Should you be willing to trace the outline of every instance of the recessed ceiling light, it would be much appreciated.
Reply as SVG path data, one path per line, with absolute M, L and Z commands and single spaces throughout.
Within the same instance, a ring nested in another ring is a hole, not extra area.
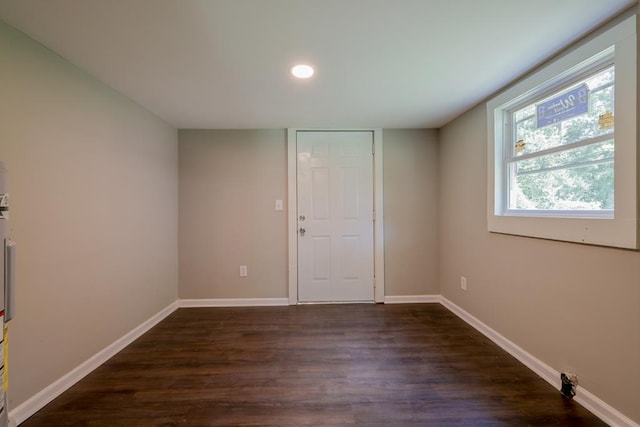
M 293 76 L 300 79 L 306 79 L 311 77 L 314 73 L 314 69 L 312 66 L 305 64 L 299 64 L 294 66 L 293 66 L 290 71 Z

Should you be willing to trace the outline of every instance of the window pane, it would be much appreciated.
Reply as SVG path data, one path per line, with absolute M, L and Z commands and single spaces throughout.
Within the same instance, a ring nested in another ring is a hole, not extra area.
M 610 86 L 605 89 L 590 93 L 589 98 L 589 103 L 590 113 L 562 122 L 561 127 L 561 136 L 562 144 L 567 144 L 594 137 L 610 133 L 613 133 L 613 127 L 609 128 L 600 128 L 599 123 L 599 116 L 607 112 L 613 113 L 614 98 L 613 100 L 614 86 Z
M 610 67 L 605 70 L 586 80 L 586 82 L 590 89 L 591 90 L 597 89 L 599 87 L 604 85 L 613 83 L 615 80 L 614 67 Z
M 579 147 L 516 162 L 516 173 L 519 174 L 535 172 L 544 169 L 560 167 L 569 167 L 582 164 L 586 162 L 595 162 L 605 160 L 613 160 L 614 156 L 614 140 L 610 140 L 592 144 L 587 146 Z
M 515 121 L 520 121 L 527 117 L 534 116 L 535 114 L 535 105 L 532 104 L 532 105 L 517 111 L 514 116 L 515 117 Z
M 614 209 L 614 163 L 612 159 L 601 163 L 571 168 L 550 170 L 516 175 L 512 174 L 509 208 L 516 210 L 583 210 L 588 211 L 610 209 Z M 512 172 L 516 165 L 512 164 Z
M 529 119 L 516 125 L 516 141 L 523 141 L 522 149 L 515 149 L 516 156 L 536 152 L 557 146 L 562 144 L 559 124 L 548 126 L 538 129 L 536 127 L 536 122 L 535 115 Z
M 614 116 L 614 68 L 612 67 L 579 82 L 570 88 L 566 88 L 539 102 L 530 104 L 512 113 L 515 124 L 514 155 L 518 156 L 573 143 L 586 139 L 608 134 L 613 134 L 614 130 L 613 121 L 608 125 L 603 124 L 600 118 L 602 114 L 609 113 Z M 572 89 L 577 90 L 584 85 L 588 88 L 588 112 L 574 117 L 567 117 L 549 125 L 538 127 L 539 123 L 535 111 L 536 106 L 549 102 L 553 104 L 555 99 L 561 99 L 563 94 L 570 93 Z

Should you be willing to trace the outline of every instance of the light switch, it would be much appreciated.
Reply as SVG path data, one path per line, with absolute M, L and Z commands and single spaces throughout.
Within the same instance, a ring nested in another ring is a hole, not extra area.
M 278 211 L 282 211 L 283 209 L 283 201 L 281 200 L 275 200 L 275 210 Z

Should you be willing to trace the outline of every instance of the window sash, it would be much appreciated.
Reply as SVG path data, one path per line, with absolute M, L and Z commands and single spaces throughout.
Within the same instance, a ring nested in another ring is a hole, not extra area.
M 503 121 L 505 125 L 503 148 L 505 155 L 504 161 L 510 161 L 514 158 L 522 158 L 555 149 L 561 150 L 574 144 L 580 143 L 591 139 L 586 139 L 530 153 L 522 154 L 517 157 L 514 148 L 517 138 L 517 125 L 535 117 L 535 113 L 516 120 L 515 117 L 517 112 L 532 105 L 542 102 L 584 81 L 586 81 L 607 69 L 615 67 L 614 59 L 615 59 L 614 49 L 607 49 L 608 53 L 576 74 L 572 74 L 570 79 L 564 79 L 549 87 L 543 93 L 542 91 L 519 100 L 519 102 L 510 106 L 510 108 L 504 110 L 504 114 Z M 599 92 L 615 86 L 615 75 L 614 81 L 605 83 L 590 90 L 591 95 Z M 596 138 L 613 134 L 613 128 L 611 131 L 597 136 Z
M 554 154 L 599 144 L 603 142 L 611 141 L 616 144 L 611 132 L 610 134 L 588 139 L 571 144 L 556 147 L 524 156 L 513 157 L 504 161 L 505 180 L 504 203 L 504 214 L 520 216 L 558 216 L 572 218 L 613 218 L 614 209 L 574 209 L 570 210 L 562 209 L 525 209 L 512 207 L 512 192 L 516 187 L 516 177 L 565 170 L 610 163 L 614 165 L 615 155 L 603 157 L 591 160 L 580 160 L 552 166 L 522 171 L 518 171 L 518 163 L 529 160 L 548 156 Z
M 510 163 L 548 155 L 559 152 L 566 151 L 585 146 L 592 145 L 609 140 L 613 140 L 614 131 L 594 137 L 581 140 L 568 144 L 556 146 L 551 148 L 538 151 L 517 156 L 514 156 L 513 149 L 509 150 L 511 151 L 510 156 L 505 158 L 505 162 Z
M 566 170 L 588 166 L 601 164 L 608 163 L 612 163 L 615 159 L 612 157 L 606 157 L 600 159 L 576 162 L 572 163 L 568 163 L 564 165 L 535 169 L 524 171 L 515 171 L 516 176 L 537 174 L 538 173 L 548 172 L 562 170 Z M 519 162 L 516 161 L 511 163 L 510 165 L 514 165 Z
M 581 147 L 597 144 L 608 140 L 612 140 L 612 133 L 581 141 L 565 146 L 556 147 L 540 152 L 532 153 L 526 156 L 514 157 L 507 159 L 503 162 L 504 190 L 502 193 L 504 198 L 502 202 L 504 215 L 511 216 L 540 216 L 576 218 L 614 218 L 614 209 L 590 209 L 568 210 L 540 209 L 519 209 L 511 207 L 511 194 L 515 184 L 515 180 L 518 175 L 525 175 L 555 171 L 606 163 L 615 161 L 615 157 L 575 163 L 570 163 L 548 168 L 544 168 L 518 173 L 516 164 L 522 161 Z

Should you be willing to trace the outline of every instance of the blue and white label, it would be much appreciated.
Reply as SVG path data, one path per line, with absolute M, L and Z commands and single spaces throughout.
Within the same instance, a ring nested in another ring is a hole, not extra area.
M 589 105 L 588 96 L 589 90 L 587 84 L 583 84 L 573 89 L 542 103 L 536 105 L 536 126 L 539 128 L 563 121 L 589 112 Z

